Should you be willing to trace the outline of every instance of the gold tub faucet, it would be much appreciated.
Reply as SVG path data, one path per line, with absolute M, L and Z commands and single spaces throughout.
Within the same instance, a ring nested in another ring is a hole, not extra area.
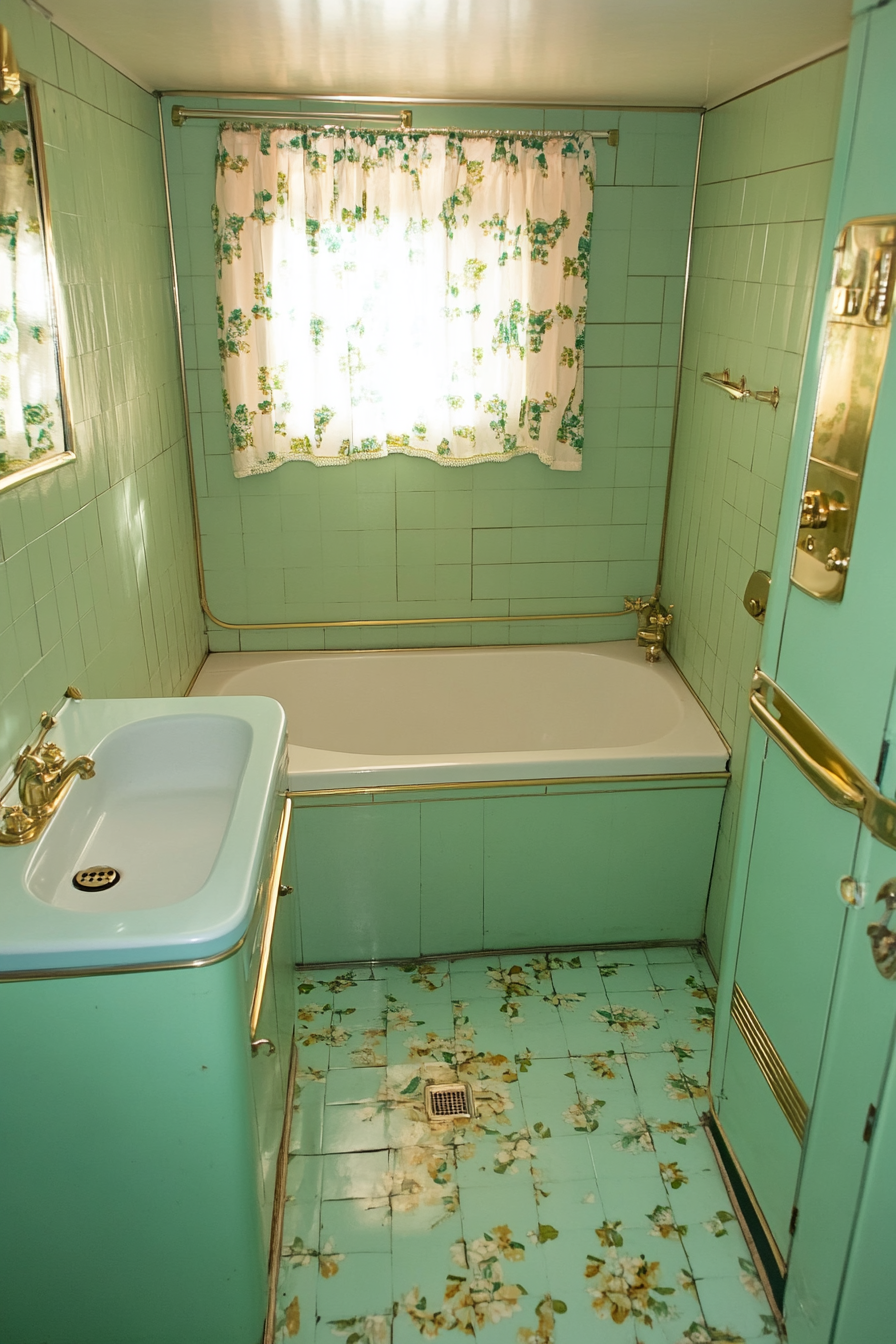
M 646 660 L 651 663 L 658 662 L 665 645 L 667 628 L 673 622 L 672 607 L 665 609 L 660 603 L 658 597 L 655 593 L 650 599 L 624 597 L 624 610 L 636 612 L 638 623 L 636 641 L 638 646 L 645 649 Z
M 63 798 L 75 776 L 85 779 L 95 777 L 95 763 L 89 756 L 82 755 L 67 762 L 62 751 L 53 743 L 45 741 L 46 735 L 58 720 L 45 711 L 40 718 L 40 733 L 34 745 L 23 750 L 17 758 L 8 790 L 18 784 L 19 804 L 0 809 L 0 844 L 17 845 L 28 843 L 37 838 Z

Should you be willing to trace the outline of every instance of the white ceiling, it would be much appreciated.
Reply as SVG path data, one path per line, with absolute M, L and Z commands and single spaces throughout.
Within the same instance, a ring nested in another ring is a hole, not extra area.
M 850 0 L 152 0 L 48 0 L 55 22 L 148 89 L 341 94 L 411 100 L 712 106 L 843 45 L 848 39 Z

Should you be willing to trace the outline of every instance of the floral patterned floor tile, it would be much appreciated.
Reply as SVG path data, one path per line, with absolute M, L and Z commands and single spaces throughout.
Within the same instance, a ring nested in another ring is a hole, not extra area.
M 326 1340 L 328 1344 L 340 1336 L 351 1335 L 353 1326 L 371 1316 L 383 1317 L 391 1326 L 393 1294 L 391 1255 L 385 1253 L 358 1253 L 345 1256 L 338 1266 L 338 1274 L 320 1276 L 317 1288 L 317 1314 L 319 1318 L 314 1341 Z
M 314 1344 L 316 1328 L 316 1300 L 318 1271 L 315 1263 L 302 1264 L 284 1257 L 279 1274 L 275 1328 L 275 1337 L 279 1340 L 289 1340 L 296 1344 Z
M 290 1135 L 290 1153 L 319 1154 L 322 1150 L 321 1146 L 326 1093 L 324 1083 L 311 1081 L 297 1086 L 294 1097 L 294 1110 Z
M 386 1067 L 357 1067 L 350 1069 L 332 1071 L 326 1079 L 326 1106 L 356 1104 L 373 1104 L 378 1100 L 379 1092 L 386 1079 Z
M 647 962 L 652 966 L 658 964 L 686 964 L 693 961 L 692 950 L 689 945 L 667 947 L 649 947 L 644 949 Z
M 628 964 L 647 964 L 647 948 L 621 948 L 600 949 L 594 952 L 595 963 L 599 966 L 604 966 L 618 962 L 624 962 Z
M 542 1229 L 539 1240 L 544 1245 L 558 1241 L 567 1246 L 568 1234 L 590 1232 L 605 1220 L 596 1179 L 585 1175 L 587 1168 L 579 1155 L 580 1165 L 575 1178 L 555 1182 L 539 1178 L 536 1191 L 539 1224 Z
M 387 1150 L 381 1151 L 328 1154 L 323 1157 L 323 1175 L 322 1198 L 328 1200 L 380 1197 L 389 1192 L 389 1154 Z
M 582 967 L 566 967 L 552 971 L 551 978 L 555 993 L 602 993 L 603 979 L 601 972 L 596 963 L 584 964 L 584 954 Z
M 668 963 L 652 964 L 650 968 L 652 977 L 656 986 L 664 990 L 683 990 L 693 993 L 698 993 L 705 988 L 703 978 L 693 961 L 688 963 Z M 700 993 L 701 998 L 706 997 Z
M 778 1337 L 772 1314 L 751 1260 L 747 1259 L 741 1265 L 739 1276 L 698 1280 L 697 1287 L 706 1322 L 719 1330 L 726 1330 L 735 1336 L 739 1335 L 745 1339 L 765 1334 L 773 1339 Z
M 373 1105 L 346 1105 L 325 1107 L 322 1152 L 330 1154 L 336 1153 L 367 1152 L 387 1148 L 387 1116 L 384 1108 Z
M 392 1253 L 392 1215 L 388 1200 L 384 1197 L 381 1201 L 361 1200 L 323 1201 L 321 1208 L 321 1246 L 329 1246 L 334 1252 L 343 1254 L 360 1253 Z
M 687 949 L 664 948 L 432 960 L 387 967 L 324 970 L 298 979 L 299 1075 L 287 1186 L 276 1336 L 279 1344 L 352 1340 L 354 1344 L 412 1344 L 453 1332 L 493 1344 L 761 1344 L 771 1318 L 701 1125 L 713 1017 L 707 967 Z M 423 1097 L 426 1082 L 469 1082 L 477 1111 L 472 1121 L 428 1122 Z
M 603 982 L 608 996 L 613 996 L 619 993 L 643 992 L 648 993 L 653 991 L 655 983 L 648 964 L 626 964 L 621 955 L 618 963 L 605 963 L 603 970 Z M 612 976 L 606 973 L 612 968 Z

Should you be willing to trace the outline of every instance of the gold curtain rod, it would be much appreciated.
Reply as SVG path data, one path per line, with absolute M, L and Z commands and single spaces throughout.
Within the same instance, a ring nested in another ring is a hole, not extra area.
M 344 123 L 377 124 L 385 123 L 406 130 L 414 129 L 420 132 L 438 134 L 452 131 L 469 138 L 569 137 L 577 135 L 587 135 L 594 139 L 605 139 L 611 147 L 619 144 L 619 133 L 617 129 L 602 131 L 564 130 L 469 130 L 453 127 L 413 127 L 413 113 L 411 109 L 403 109 L 397 113 L 340 113 L 336 115 L 328 113 L 300 113 L 292 118 L 288 113 L 216 108 L 189 108 L 176 103 L 171 110 L 172 125 L 182 127 L 188 119 L 201 119 L 270 122 L 282 125 L 289 124 L 302 125 L 311 121 L 320 122 L 325 126 L 340 126 Z

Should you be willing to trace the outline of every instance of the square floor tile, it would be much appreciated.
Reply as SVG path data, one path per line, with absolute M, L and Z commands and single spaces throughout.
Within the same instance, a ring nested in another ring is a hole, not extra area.
M 386 1067 L 358 1067 L 333 1071 L 327 1077 L 325 1100 L 327 1106 L 355 1104 L 372 1104 L 378 1100 L 379 1092 L 385 1081 L 386 1075 Z
M 328 1200 L 380 1197 L 389 1193 L 389 1155 L 387 1150 L 375 1152 L 363 1152 L 328 1154 L 323 1157 L 323 1199 Z
M 338 1272 L 329 1277 L 320 1276 L 317 1291 L 317 1313 L 320 1318 L 316 1338 L 332 1340 L 334 1322 L 361 1321 L 368 1317 L 382 1317 L 388 1322 L 392 1320 L 392 1287 L 391 1258 L 388 1253 L 357 1253 L 346 1256 L 338 1265 Z
M 681 964 L 686 965 L 692 962 L 692 947 L 688 945 L 669 947 L 649 947 L 644 949 L 647 962 L 651 966 L 663 964 Z
M 707 1323 L 717 1329 L 740 1333 L 745 1339 L 761 1335 L 767 1325 L 774 1340 L 772 1313 L 751 1261 L 747 1261 L 737 1277 L 702 1279 L 697 1285 L 701 1306 Z
M 369 1152 L 385 1149 L 387 1145 L 386 1129 L 387 1125 L 386 1111 L 384 1107 L 372 1105 L 342 1105 L 325 1108 L 323 1132 L 323 1151 L 328 1154 Z
M 373 1204 L 368 1200 L 353 1200 L 323 1201 L 321 1208 L 321 1228 L 320 1235 L 322 1245 L 329 1243 L 339 1252 L 347 1254 L 358 1252 L 391 1253 L 391 1209 L 387 1199 L 383 1198 L 382 1202 Z
M 325 1091 L 324 1082 L 312 1082 L 295 1089 L 294 1108 L 290 1131 L 290 1153 L 312 1154 L 321 1152 Z
M 298 1344 L 313 1344 L 316 1330 L 316 1307 L 318 1272 L 314 1260 L 304 1266 L 283 1261 L 279 1271 L 276 1313 L 275 1320 L 275 1338 L 278 1342 L 282 1340 L 298 1341 Z

